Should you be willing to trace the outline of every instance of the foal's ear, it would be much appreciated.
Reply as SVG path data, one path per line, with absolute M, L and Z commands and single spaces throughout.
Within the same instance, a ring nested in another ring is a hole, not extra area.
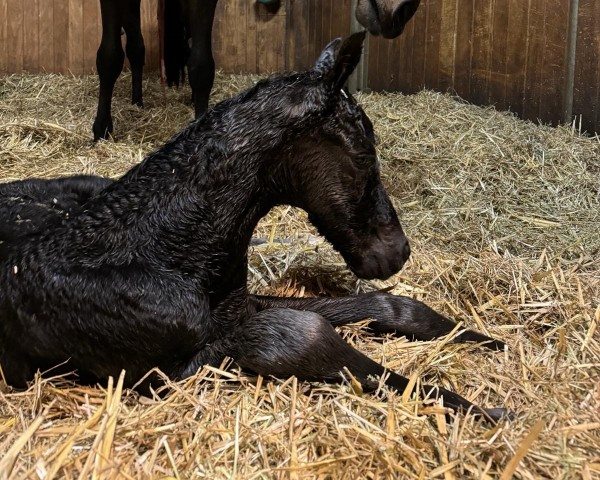
M 335 58 L 335 53 L 337 49 L 341 42 L 341 38 L 337 37 L 329 43 L 328 43 L 321 53 L 314 66 L 313 70 L 319 73 L 323 73 L 329 72 L 332 68 L 334 64 Z
M 362 55 L 363 45 L 366 35 L 366 31 L 362 31 L 351 35 L 342 43 L 336 55 L 332 65 L 328 68 L 324 70 L 326 80 L 333 88 L 336 91 L 341 89 L 358 64 Z M 327 47 L 321 55 L 321 57 L 325 54 Z M 339 44 L 339 38 L 336 45 Z M 333 43 L 331 42 L 328 47 Z

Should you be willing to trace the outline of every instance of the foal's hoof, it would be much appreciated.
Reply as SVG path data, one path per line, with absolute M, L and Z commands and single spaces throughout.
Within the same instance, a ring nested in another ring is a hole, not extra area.
M 465 343 L 469 342 L 480 343 L 484 347 L 491 350 L 499 351 L 503 351 L 506 345 L 503 341 L 492 338 L 475 331 L 470 330 L 466 330 L 454 338 L 453 343 Z
M 486 419 L 492 421 L 496 423 L 504 419 L 511 420 L 515 419 L 515 413 L 505 408 L 491 408 L 489 409 L 484 409 Z

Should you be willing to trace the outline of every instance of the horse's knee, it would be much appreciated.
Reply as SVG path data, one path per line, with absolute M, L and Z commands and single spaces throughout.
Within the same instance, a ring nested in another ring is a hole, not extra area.
M 263 375 L 295 375 L 302 379 L 311 380 L 324 380 L 339 372 L 334 358 L 349 347 L 322 316 L 313 312 L 276 308 L 260 312 L 251 317 L 243 327 L 234 357 L 239 364 Z
M 96 66 L 101 83 L 106 82 L 110 82 L 114 83 L 120 74 L 123 68 L 125 55 L 120 42 L 111 42 L 103 41 L 98 49 L 96 59 Z

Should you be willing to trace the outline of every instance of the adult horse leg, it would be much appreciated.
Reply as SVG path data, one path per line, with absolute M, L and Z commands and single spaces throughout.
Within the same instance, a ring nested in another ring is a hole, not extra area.
M 213 85 L 215 73 L 215 64 L 212 53 L 211 35 L 217 0 L 189 0 L 189 18 L 192 42 L 191 52 L 188 61 L 188 72 L 194 105 L 196 118 L 203 114 L 207 109 L 209 96 Z
M 140 0 L 127 0 L 126 10 L 123 21 L 123 25 L 126 35 L 126 54 L 129 61 L 132 73 L 132 104 L 143 107 L 142 84 L 142 78 L 145 56 L 145 48 L 141 28 L 140 5 Z
M 97 54 L 96 65 L 100 81 L 99 96 L 97 112 L 93 127 L 94 141 L 107 137 L 112 133 L 113 129 L 111 114 L 111 101 L 115 83 L 122 70 L 125 56 L 121 45 L 121 31 L 123 16 L 123 7 L 124 3 L 120 0 L 101 0 L 102 34 L 102 39 Z
M 419 340 L 429 340 L 447 335 L 455 329 L 456 323 L 442 316 L 423 303 L 408 297 L 398 296 L 382 292 L 374 292 L 366 294 L 337 298 L 288 298 L 261 296 L 252 297 L 256 300 L 259 309 L 280 308 L 290 308 L 298 310 L 315 312 L 322 316 L 334 326 L 339 326 L 369 318 L 374 320 L 369 324 L 369 329 L 378 334 L 392 333 L 398 336 L 405 336 Z M 481 342 L 485 347 L 495 350 L 501 350 L 505 347 L 503 342 L 471 330 L 465 330 L 454 338 L 454 343 L 473 342 Z
M 242 367 L 263 375 L 271 375 L 279 377 L 296 376 L 302 380 L 313 381 L 339 382 L 344 380 L 345 368 L 358 380 L 365 390 L 374 391 L 377 387 L 381 378 L 385 379 L 386 385 L 400 392 L 404 391 L 409 384 L 408 379 L 390 371 L 352 347 L 341 338 L 327 320 L 317 313 L 280 308 L 274 308 L 261 311 L 249 317 L 236 332 L 232 332 L 238 342 L 229 354 Z M 419 393 L 424 397 L 443 398 L 445 405 L 456 410 L 469 411 L 494 422 L 500 419 L 506 413 L 506 409 L 482 409 L 455 393 L 439 387 L 423 385 Z

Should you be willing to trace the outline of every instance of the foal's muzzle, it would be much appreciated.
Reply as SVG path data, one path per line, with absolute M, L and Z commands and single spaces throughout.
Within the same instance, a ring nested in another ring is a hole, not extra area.
M 348 266 L 359 278 L 368 279 L 386 279 L 400 271 L 410 256 L 411 251 L 409 243 L 400 226 L 379 226 L 377 234 L 366 248 L 355 258 L 348 262 Z

